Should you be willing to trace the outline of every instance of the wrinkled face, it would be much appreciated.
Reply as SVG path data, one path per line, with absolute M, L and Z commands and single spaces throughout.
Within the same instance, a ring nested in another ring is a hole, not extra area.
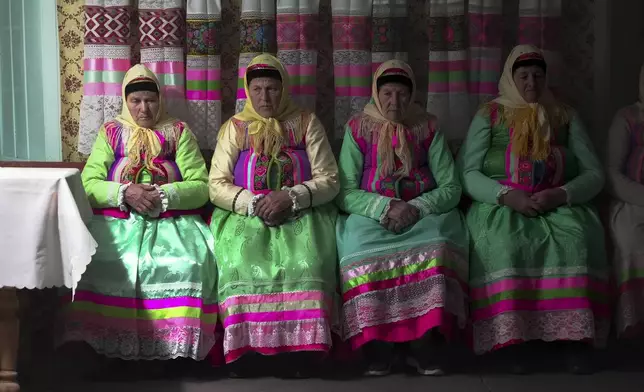
M 262 77 L 252 79 L 249 86 L 250 99 L 254 109 L 258 114 L 265 118 L 273 117 L 277 112 L 281 98 L 282 92 L 282 83 L 274 78 Z
M 160 105 L 159 97 L 158 93 L 147 91 L 137 91 L 129 94 L 126 99 L 128 108 L 132 117 L 139 126 L 147 128 L 152 128 L 156 123 Z
M 385 83 L 378 91 L 378 98 L 384 115 L 388 120 L 396 122 L 402 121 L 411 99 L 411 90 L 405 85 L 397 83 Z
M 545 87 L 546 81 L 546 75 L 543 69 L 539 66 L 533 65 L 534 66 L 520 67 L 515 70 L 513 76 L 514 81 L 519 92 L 526 102 L 531 103 L 537 103 Z

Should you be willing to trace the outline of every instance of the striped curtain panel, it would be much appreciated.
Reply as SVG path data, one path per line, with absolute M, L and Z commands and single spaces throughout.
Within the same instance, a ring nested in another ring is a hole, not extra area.
M 561 41 L 561 0 L 520 0 L 519 5 L 519 23 L 518 42 L 521 44 L 532 44 L 542 49 L 548 65 L 548 82 L 550 87 L 556 95 L 562 82 L 561 81 L 563 62 L 559 45 Z
M 188 0 L 186 12 L 186 37 L 187 45 L 186 68 L 186 96 L 189 113 L 189 123 L 201 147 L 214 149 L 216 142 L 217 133 L 222 122 L 221 79 L 220 33 L 221 25 L 221 0 Z
M 79 152 L 86 155 L 90 153 L 99 129 L 104 122 L 112 119 L 120 113 L 122 105 L 121 92 L 121 83 L 125 73 L 131 67 L 131 47 L 132 37 L 136 36 L 135 28 L 136 24 L 132 17 L 133 13 L 132 0 L 86 0 L 85 15 L 85 24 L 83 73 L 84 85 L 80 112 L 78 148 Z
M 291 81 L 290 92 L 293 100 L 309 111 L 315 111 L 317 90 L 316 88 L 318 27 L 319 0 L 278 0 L 277 5 L 277 14 L 276 18 L 277 30 L 277 56 L 287 69 Z
M 403 0 L 373 0 L 372 14 L 371 43 L 372 72 L 375 72 L 382 63 L 391 59 L 408 60 L 408 56 L 406 44 L 408 42 L 410 29 L 406 28 L 408 24 L 407 11 L 407 1 Z
M 369 100 L 371 95 L 372 62 L 371 49 L 371 31 L 372 0 L 332 0 L 332 11 L 333 56 L 335 88 L 334 133 L 330 136 L 330 140 L 342 138 L 344 126 L 352 114 L 362 110 Z
M 427 110 L 438 116 L 439 123 L 450 139 L 463 139 L 467 132 L 472 115 L 481 103 L 487 101 L 496 94 L 498 79 L 500 75 L 502 46 L 501 42 L 502 30 L 501 16 L 502 0 L 428 0 L 429 24 L 429 57 L 428 70 L 429 76 Z
M 140 62 L 145 65 L 156 74 L 161 84 L 161 88 L 164 95 L 167 110 L 170 115 L 179 118 L 188 119 L 188 113 L 185 98 L 185 61 L 184 52 L 186 33 L 185 11 L 183 5 L 183 0 L 138 0 L 138 27 L 140 50 Z
M 247 97 L 244 88 L 244 77 L 247 66 L 254 57 L 262 53 L 270 53 L 276 56 L 276 34 L 275 21 L 276 1 L 248 0 L 242 0 L 240 23 L 240 51 L 238 73 L 238 85 L 236 105 L 236 112 L 240 112 L 243 108 Z

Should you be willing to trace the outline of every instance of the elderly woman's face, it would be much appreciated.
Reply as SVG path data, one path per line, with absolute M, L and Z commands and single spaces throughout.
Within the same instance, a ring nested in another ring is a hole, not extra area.
M 378 98 L 384 115 L 388 120 L 397 122 L 402 120 L 409 105 L 411 97 L 411 91 L 407 86 L 399 83 L 387 83 L 382 85 L 378 91 Z
M 128 108 L 132 117 L 139 126 L 147 128 L 151 128 L 155 125 L 160 105 L 158 93 L 147 91 L 137 91 L 129 94 L 126 99 Z
M 249 86 L 250 99 L 254 109 L 258 114 L 265 118 L 273 117 L 277 112 L 281 98 L 282 92 L 282 82 L 273 78 L 262 77 L 252 79 Z
M 526 102 L 531 103 L 537 103 L 545 87 L 546 81 L 546 75 L 544 70 L 538 66 L 534 65 L 532 66 L 520 67 L 515 70 L 513 76 L 514 81 L 519 92 Z

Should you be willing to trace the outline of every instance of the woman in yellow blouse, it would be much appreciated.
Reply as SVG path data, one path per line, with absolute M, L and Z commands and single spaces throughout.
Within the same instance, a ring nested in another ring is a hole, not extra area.
M 291 101 L 288 92 L 288 75 L 280 62 L 272 55 L 262 54 L 249 63 L 245 76 L 245 88 L 248 99 L 242 112 L 233 117 L 222 126 L 212 162 L 209 180 L 210 199 L 217 207 L 213 214 L 211 227 L 216 240 L 216 256 L 219 274 L 218 286 L 224 335 L 224 357 L 229 364 L 248 352 L 266 355 L 301 352 L 295 365 L 288 366 L 294 376 L 302 375 L 306 363 L 318 356 L 310 353 L 327 353 L 332 345 L 331 328 L 336 298 L 336 257 L 335 224 L 337 213 L 331 202 L 338 193 L 338 169 L 323 126 L 314 114 L 303 111 Z

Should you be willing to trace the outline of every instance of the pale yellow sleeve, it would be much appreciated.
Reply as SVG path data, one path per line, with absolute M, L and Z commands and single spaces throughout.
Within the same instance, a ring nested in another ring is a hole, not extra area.
M 219 139 L 213 154 L 208 184 L 210 200 L 217 207 L 231 211 L 241 215 L 247 215 L 248 206 L 252 199 L 253 195 L 251 192 L 241 187 L 234 185 L 234 169 L 241 151 L 236 144 L 236 129 L 231 121 L 227 121 L 220 129 L 220 133 L 224 132 Z
M 307 155 L 310 162 L 312 179 L 292 187 L 292 191 L 295 193 L 299 208 L 303 209 L 320 205 L 330 202 L 336 197 L 339 192 L 338 167 L 323 125 L 316 116 L 312 114 L 305 136 L 306 150 Z

